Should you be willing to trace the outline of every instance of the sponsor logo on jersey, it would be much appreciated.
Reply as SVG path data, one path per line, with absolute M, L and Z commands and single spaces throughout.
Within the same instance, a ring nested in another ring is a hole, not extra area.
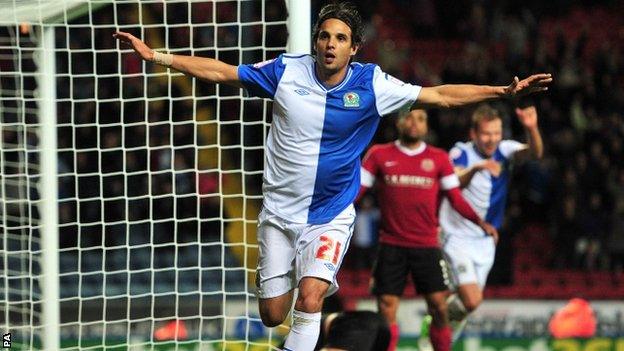
M 275 59 L 271 59 L 269 60 L 268 60 L 253 64 L 253 67 L 256 68 L 260 68 L 265 66 L 275 61 Z
M 354 92 L 348 92 L 343 95 L 343 101 L 344 107 L 351 108 L 355 108 L 360 106 L 360 98 L 358 94 Z
M 435 182 L 433 178 L 420 176 L 404 175 L 385 175 L 384 178 L 386 184 L 392 186 L 408 186 L 424 188 L 431 188 Z
M 434 164 L 433 160 L 427 158 L 422 160 L 420 165 L 422 170 L 429 172 L 433 170 L 434 168 Z

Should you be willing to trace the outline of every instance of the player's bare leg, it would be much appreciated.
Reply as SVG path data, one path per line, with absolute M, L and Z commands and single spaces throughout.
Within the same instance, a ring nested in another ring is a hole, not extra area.
M 449 295 L 449 291 L 440 291 L 424 295 L 427 303 L 429 313 L 432 317 L 432 324 L 429 333 L 429 337 L 434 351 L 450 351 L 451 343 L 451 331 L 449 323 L 447 304 L 446 300 Z
M 384 294 L 377 297 L 378 312 L 384 316 L 388 323 L 390 327 L 391 333 L 391 339 L 389 344 L 388 351 L 394 351 L 398 342 L 399 336 L 399 330 L 398 325 L 396 320 L 396 316 L 400 301 L 400 297 L 395 295 Z
M 291 328 L 284 345 L 286 350 L 309 351 L 313 350 L 317 342 L 320 332 L 321 311 L 325 294 L 329 290 L 330 283 L 324 280 L 313 277 L 303 277 L 299 283 L 299 290 L 295 305 L 293 312 L 293 320 Z
M 292 290 L 280 296 L 269 298 L 259 298 L 259 311 L 263 324 L 268 327 L 275 327 L 283 323 L 291 309 L 293 298 L 293 294 L 294 290 Z
M 468 314 L 476 310 L 481 303 L 483 299 L 483 293 L 481 287 L 476 283 L 469 284 L 463 284 L 458 287 L 458 294 L 462 303 Z
M 453 333 L 453 341 L 458 339 L 466 323 L 467 316 L 477 308 L 481 303 L 483 299 L 483 293 L 480 286 L 476 283 L 472 283 L 468 284 L 463 284 L 459 286 L 456 293 L 449 297 L 448 302 L 449 319 Z

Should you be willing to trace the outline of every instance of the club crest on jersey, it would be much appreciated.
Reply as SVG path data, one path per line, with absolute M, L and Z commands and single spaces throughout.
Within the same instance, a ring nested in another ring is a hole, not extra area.
M 429 172 L 433 170 L 434 168 L 434 164 L 433 160 L 429 159 L 425 159 L 421 161 L 421 169 L 427 172 Z
M 344 107 L 351 108 L 356 108 L 360 106 L 360 98 L 358 94 L 354 92 L 348 92 L 343 95 L 343 101 Z

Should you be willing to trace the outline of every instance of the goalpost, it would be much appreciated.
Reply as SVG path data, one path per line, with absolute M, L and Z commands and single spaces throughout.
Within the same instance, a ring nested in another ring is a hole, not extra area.
M 120 48 L 111 35 L 116 30 L 128 31 L 145 40 L 153 49 L 222 59 L 230 64 L 252 63 L 272 58 L 283 52 L 310 53 L 310 0 L 38 0 L 34 1 L 0 0 L 0 332 L 11 337 L 12 349 L 89 350 L 272 350 L 286 332 L 284 328 L 267 329 L 261 325 L 256 306 L 254 276 L 257 248 L 255 239 L 256 217 L 262 201 L 261 183 L 266 133 L 271 121 L 271 102 L 247 97 L 238 89 L 202 83 L 171 70 L 136 59 L 128 48 Z

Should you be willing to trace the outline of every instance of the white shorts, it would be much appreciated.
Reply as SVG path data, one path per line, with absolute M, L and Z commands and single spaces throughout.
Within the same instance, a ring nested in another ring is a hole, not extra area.
M 333 294 L 338 290 L 336 276 L 348 247 L 352 235 L 355 216 L 355 209 L 351 204 L 329 223 L 316 225 L 293 223 L 280 218 L 264 208 L 259 216 L 257 234 L 259 249 L 258 263 L 256 277 L 257 294 L 259 298 L 270 298 L 282 295 L 297 287 L 302 277 L 316 277 L 327 281 L 331 284 L 326 296 Z
M 464 237 L 460 235 L 448 235 L 442 232 L 442 247 L 445 257 L 449 264 L 453 277 L 452 281 L 455 286 L 477 283 L 481 288 L 485 287 L 488 275 L 493 265 L 495 256 L 495 244 L 492 236 L 474 237 Z

